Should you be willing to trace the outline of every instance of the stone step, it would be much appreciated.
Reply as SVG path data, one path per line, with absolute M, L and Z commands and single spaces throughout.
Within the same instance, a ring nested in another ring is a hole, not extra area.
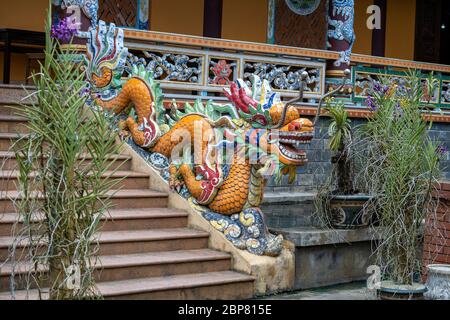
M 162 208 L 167 207 L 168 201 L 168 193 L 159 192 L 146 189 L 142 190 L 134 189 L 125 189 L 123 190 L 114 190 L 107 192 L 107 196 L 111 196 L 111 204 L 112 208 L 117 209 L 153 208 Z M 0 213 L 15 212 L 14 200 L 20 200 L 22 195 L 17 191 L 2 191 L 0 194 Z M 33 196 L 38 200 L 43 198 L 42 193 L 35 192 Z
M 164 300 L 162 299 L 192 300 L 197 299 L 201 300 L 226 299 L 250 299 L 253 295 L 253 286 L 254 278 L 248 275 L 232 271 L 221 271 L 219 272 L 211 272 L 181 275 L 157 277 L 143 278 L 120 281 L 102 282 L 98 283 L 97 287 L 105 299 L 151 299 Z M 38 299 L 37 290 L 32 290 L 28 291 L 17 291 L 15 297 L 18 300 L 29 299 L 34 300 Z M 0 294 L 0 300 L 11 300 L 11 295 L 7 292 Z
M 24 133 L 0 133 L 0 151 L 9 151 L 13 144 L 17 142 L 18 140 L 22 139 L 26 139 L 31 135 Z
M 11 133 L 7 132 L 9 133 L 0 133 L 0 151 L 12 151 L 12 146 L 16 144 L 19 140 L 23 140 L 23 142 L 27 141 L 31 134 L 27 133 Z M 17 145 L 21 146 L 21 143 Z M 101 141 L 96 140 L 99 142 Z
M 32 93 L 36 91 L 36 87 L 27 85 L 28 86 L 16 85 L 10 85 L 0 84 L 0 114 L 2 111 L 3 107 L 10 105 L 15 105 L 22 104 L 29 105 L 32 101 Z
M 113 209 L 102 216 L 99 226 L 99 231 L 112 231 L 135 230 L 161 229 L 168 228 L 178 228 L 187 226 L 188 216 L 186 212 L 180 210 L 167 208 L 143 208 L 141 209 Z M 17 213 L 5 213 L 0 215 L 0 236 L 8 236 L 12 235 L 12 229 L 18 218 Z M 42 215 L 37 214 L 33 216 L 33 223 L 43 219 Z M 19 221 L 18 230 L 21 230 L 21 223 Z
M 29 129 L 26 127 L 27 119 L 23 117 L 14 115 L 8 115 L 0 114 L 0 132 L 17 133 L 28 133 Z
M 94 263 L 94 278 L 96 282 L 129 280 L 131 279 L 155 277 L 223 271 L 230 269 L 231 263 L 231 258 L 229 254 L 224 253 L 208 249 L 198 249 L 194 250 L 186 250 L 115 255 L 107 256 L 100 256 Z M 33 274 L 33 264 L 26 262 L 20 262 L 16 264 L 13 271 L 13 264 L 8 262 L 0 269 L 0 292 L 7 291 L 10 286 L 11 276 L 14 270 L 15 289 L 19 290 L 27 288 L 35 288 L 35 284 L 29 283 L 27 287 L 26 275 Z M 48 269 L 42 266 L 38 268 L 39 272 L 47 273 Z M 42 283 L 41 286 L 48 286 L 48 283 Z
M 111 170 L 121 169 L 126 171 L 131 170 L 132 164 L 131 157 L 129 156 L 117 154 L 113 154 L 108 157 L 108 160 L 106 164 L 109 168 Z M 14 152 L 8 151 L 0 151 L 0 166 L 1 170 L 16 170 L 18 167 Z M 90 162 L 92 160 L 92 156 L 86 154 L 79 157 L 79 162 L 83 161 L 82 166 L 83 168 L 85 163 L 86 167 Z
M 115 182 L 114 188 L 133 189 L 148 189 L 149 185 L 149 175 L 147 174 L 134 171 L 127 171 L 120 170 L 116 171 L 106 171 L 102 178 Z M 18 185 L 19 171 L 17 170 L 0 170 L 0 191 L 10 191 L 17 190 Z M 33 177 L 37 174 L 33 172 L 28 177 Z
M 100 232 L 98 239 L 100 243 L 99 255 L 110 255 L 126 253 L 135 253 L 161 251 L 168 251 L 194 249 L 208 248 L 209 233 L 187 228 L 175 228 L 173 229 L 162 229 L 146 230 L 124 231 Z
M 95 239 L 99 244 L 99 255 L 117 255 L 127 253 L 140 253 L 162 251 L 186 250 L 208 248 L 208 243 L 209 233 L 187 228 L 173 228 L 171 229 L 137 230 L 129 231 L 109 231 L 97 233 Z M 9 250 L 14 243 L 14 237 L 0 237 L 0 261 L 6 261 L 10 255 Z M 16 250 L 14 256 L 17 261 L 25 260 L 24 248 L 29 247 L 29 241 L 25 239 L 21 241 L 16 241 Z M 45 243 L 41 246 L 44 247 Z
M 13 101 L 8 102 L 10 103 L 0 103 L 0 115 L 7 116 L 11 116 L 9 115 L 17 116 L 15 115 L 21 116 L 24 114 L 22 110 L 25 110 L 23 109 L 29 107 L 27 106 L 23 106 L 19 104 L 17 104 Z

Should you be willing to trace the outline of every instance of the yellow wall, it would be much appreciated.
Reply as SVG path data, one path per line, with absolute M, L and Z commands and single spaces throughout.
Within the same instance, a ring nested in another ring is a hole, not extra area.
M 0 28 L 11 28 L 38 31 L 43 31 L 47 8 L 49 1 L 47 0 L 15 0 L 11 1 L 7 0 L 1 0 L 0 13 Z
M 25 54 L 12 54 L 11 57 L 11 72 L 10 79 L 12 84 L 15 83 L 21 82 L 25 79 L 26 69 L 26 65 L 28 60 Z M 4 53 L 0 52 L 0 82 L 4 81 L 3 80 L 3 54 Z
M 0 0 L 0 28 L 5 28 L 22 29 L 36 31 L 44 31 L 44 25 L 46 16 L 46 12 L 49 1 L 47 0 L 16 0 L 14 1 Z M 25 77 L 25 68 L 27 60 L 26 56 L 22 54 L 12 54 L 11 61 L 11 83 L 23 81 Z M 0 80 L 3 81 L 3 53 L 0 52 Z
M 354 53 L 370 55 L 372 50 L 372 31 L 366 27 L 366 23 L 369 16 L 367 13 L 367 7 L 373 4 L 373 0 L 355 0 L 355 16 L 354 27 L 355 31 L 356 39 L 353 49 Z
M 150 17 L 150 29 L 154 31 L 168 32 L 173 33 L 186 34 L 202 36 L 203 34 L 203 14 L 204 0 L 151 0 Z
M 228 39 L 258 42 L 266 42 L 268 0 L 223 0 L 223 14 L 222 37 Z M 151 0 L 150 23 L 151 30 L 184 34 L 203 35 L 203 8 L 205 0 Z M 413 59 L 414 53 L 415 20 L 416 0 L 388 0 L 386 40 L 386 56 L 403 59 Z M 0 0 L 0 28 L 14 28 L 39 31 L 43 31 L 46 11 L 48 0 L 18 0 L 12 1 Z M 371 38 L 372 32 L 365 26 L 368 16 L 366 9 L 374 0 L 355 0 L 355 32 L 357 37 L 353 51 L 362 54 L 371 54 Z M 23 80 L 25 60 L 25 55 L 13 55 L 11 80 Z M 2 76 L 2 64 L 0 59 L 0 80 Z
M 415 23 L 416 9 L 416 0 L 389 0 L 387 3 L 387 19 L 386 42 L 386 57 L 413 60 L 414 56 Z
M 223 0 L 223 11 L 222 38 L 236 40 L 258 42 L 266 42 L 268 15 L 268 0 Z

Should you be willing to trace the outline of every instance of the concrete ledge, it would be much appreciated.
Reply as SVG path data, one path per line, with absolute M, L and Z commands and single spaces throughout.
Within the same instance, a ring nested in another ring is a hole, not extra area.
M 296 228 L 288 228 L 272 229 L 273 232 L 281 234 L 288 240 L 295 244 L 295 262 L 296 266 L 294 286 L 296 290 L 315 288 L 367 279 L 367 267 L 372 264 L 374 258 L 372 254 L 375 242 L 373 240 L 379 239 L 379 234 L 375 228 L 368 228 L 356 230 L 324 230 L 312 227 L 298 227 Z
M 315 219 L 313 215 L 314 209 L 314 200 L 316 196 L 316 193 L 306 192 L 284 192 L 280 193 L 268 192 L 264 195 L 263 203 L 260 205 L 268 226 L 273 229 L 279 229 L 301 227 L 314 225 Z
M 283 192 L 279 193 L 267 192 L 264 196 L 263 204 L 274 204 L 281 203 L 284 205 L 290 204 L 301 203 L 306 201 L 309 202 L 314 201 L 315 197 L 316 197 L 316 193 L 299 192 L 291 192 L 293 193 Z
M 359 242 L 370 241 L 379 239 L 379 235 L 376 229 L 372 228 L 368 228 L 353 230 L 339 230 L 335 229 L 325 230 L 312 227 L 296 227 L 298 228 L 293 228 L 271 229 L 274 233 L 281 234 L 287 239 L 295 244 L 296 247 L 303 247 L 327 245 L 341 244 Z
M 283 249 L 281 253 L 278 257 L 261 256 L 253 255 L 246 251 L 238 249 L 231 244 L 222 233 L 212 227 L 208 221 L 204 219 L 200 213 L 193 209 L 185 199 L 175 192 L 170 192 L 167 182 L 162 179 L 158 172 L 154 169 L 143 159 L 128 145 L 123 143 L 121 153 L 132 157 L 132 170 L 148 173 L 150 176 L 149 187 L 155 190 L 165 192 L 169 192 L 169 207 L 183 210 L 189 213 L 188 221 L 190 227 L 210 233 L 209 242 L 209 247 L 224 252 L 229 252 L 232 256 L 232 269 L 251 275 L 255 277 L 254 288 L 255 295 L 264 295 L 292 290 L 294 286 L 295 274 L 295 257 L 294 255 L 295 245 L 288 241 L 283 241 Z

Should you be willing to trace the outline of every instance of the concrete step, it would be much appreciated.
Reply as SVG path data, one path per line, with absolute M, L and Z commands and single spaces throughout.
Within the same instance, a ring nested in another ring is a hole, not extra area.
M 27 127 L 26 128 L 27 119 L 23 117 L 14 115 L 8 115 L 0 114 L 0 132 L 19 133 L 28 133 L 29 131 Z
M 102 178 L 112 181 L 116 182 L 114 188 L 133 189 L 148 189 L 149 185 L 149 175 L 147 174 L 134 171 L 127 171 L 120 170 L 116 171 L 106 171 Z M 19 174 L 19 170 L 0 170 L 0 190 L 5 191 L 10 191 L 17 190 L 18 184 Z M 35 177 L 36 173 L 32 172 L 28 177 Z
M 10 85 L 0 84 L 0 114 L 2 111 L 3 107 L 7 107 L 9 105 L 13 105 L 22 104 L 29 105 L 32 101 L 33 97 L 31 94 L 36 91 L 36 87 L 27 85 L 28 86 L 16 85 Z
M 180 210 L 167 208 L 143 208 L 141 209 L 113 209 L 106 213 L 101 219 L 99 227 L 99 231 L 114 231 L 137 230 L 159 229 L 187 227 L 188 215 L 186 212 Z M 12 229 L 18 218 L 17 213 L 5 213 L 0 215 L 0 236 L 12 236 Z M 38 221 L 43 218 L 41 214 L 37 214 L 33 217 L 33 221 Z M 19 221 L 18 230 L 21 230 L 21 224 Z
M 131 279 L 155 277 L 223 271 L 230 270 L 231 258 L 229 254 L 224 253 L 208 249 L 198 249 L 196 250 L 186 250 L 117 255 L 105 256 L 101 256 L 94 262 L 94 277 L 96 282 L 129 280 Z M 10 286 L 11 276 L 14 272 L 15 289 L 18 290 L 27 288 L 26 276 L 33 273 L 33 264 L 25 262 L 18 262 L 13 270 L 13 264 L 8 262 L 0 269 L 0 292 L 7 291 Z M 42 266 L 38 268 L 39 272 L 47 273 L 48 269 Z M 29 283 L 27 287 L 35 288 L 35 284 Z M 48 286 L 48 283 L 44 283 L 40 286 Z
M 253 286 L 254 278 L 248 275 L 232 271 L 222 271 L 218 272 L 211 272 L 181 275 L 144 278 L 120 281 L 101 282 L 96 285 L 105 299 L 175 299 L 179 300 L 194 299 L 204 300 L 223 299 L 250 299 L 253 295 Z M 15 297 L 18 300 L 29 299 L 33 300 L 38 299 L 37 290 L 31 290 L 27 293 L 26 291 L 17 291 Z M 0 300 L 10 300 L 11 296 L 8 292 L 0 294 Z
M 107 193 L 107 197 L 110 197 L 112 208 L 117 209 L 153 208 L 162 208 L 167 207 L 168 201 L 168 193 L 159 192 L 146 189 L 142 190 L 134 189 L 126 189 L 122 190 L 113 190 Z M 2 191 L 0 194 L 0 213 L 15 212 L 14 200 L 18 200 L 23 199 L 18 191 Z M 35 192 L 33 196 L 38 200 L 44 199 L 41 193 Z
M 12 151 L 11 147 L 19 140 L 27 141 L 31 134 L 27 133 L 12 133 L 9 132 L 5 133 L 0 133 L 0 151 Z M 100 142 L 102 141 L 97 141 Z
M 186 228 L 176 228 L 172 229 L 137 230 L 133 231 L 122 231 L 102 232 L 98 233 L 98 241 L 100 242 L 99 255 L 112 255 L 125 253 L 136 253 L 162 251 L 169 251 L 207 248 L 209 235 L 207 232 Z
M 118 169 L 126 171 L 131 170 L 132 164 L 131 157 L 129 156 L 118 154 L 113 154 L 108 157 L 108 161 L 106 163 L 110 170 L 114 170 Z M 15 156 L 14 152 L 8 151 L 0 151 L 0 170 L 14 170 L 18 169 L 18 165 Z M 88 165 L 92 159 L 92 155 L 85 154 L 79 157 L 79 161 L 81 162 L 81 167 L 83 168 Z
M 162 251 L 186 250 L 208 248 L 208 243 L 209 233 L 187 228 L 173 228 L 171 229 L 137 230 L 129 231 L 114 231 L 98 232 L 95 239 L 99 244 L 99 255 L 117 255 L 127 253 L 138 253 Z M 6 261 L 10 255 L 9 250 L 14 243 L 14 237 L 0 237 L 0 261 Z M 25 239 L 21 241 L 16 241 L 16 250 L 14 256 L 17 262 L 26 260 L 24 251 L 29 245 L 29 241 Z M 44 240 L 42 247 L 46 246 Z
M 8 103 L 1 103 L 1 100 L 0 102 L 0 115 L 9 116 L 11 115 L 16 116 L 22 116 L 24 113 L 24 109 L 28 107 L 27 105 L 23 106 L 13 101 L 11 101 Z
M 27 139 L 29 136 L 29 134 L 23 133 L 0 133 L 0 151 L 9 151 L 12 145 L 21 139 Z

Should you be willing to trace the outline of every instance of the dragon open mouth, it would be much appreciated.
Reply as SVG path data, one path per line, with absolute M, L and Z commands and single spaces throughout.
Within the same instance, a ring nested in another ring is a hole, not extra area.
M 300 148 L 304 147 L 302 146 L 310 143 L 313 137 L 313 134 L 309 132 L 301 132 L 303 133 L 295 132 L 282 132 L 282 130 L 279 134 L 279 144 L 278 148 L 279 148 L 281 154 L 285 157 L 291 159 L 295 161 L 306 161 L 306 152 Z

